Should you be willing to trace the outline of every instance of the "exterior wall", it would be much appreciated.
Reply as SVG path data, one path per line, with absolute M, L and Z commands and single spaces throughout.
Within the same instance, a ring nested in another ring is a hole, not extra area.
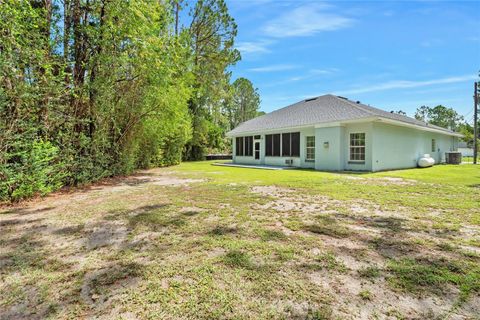
M 376 171 L 417 167 L 417 160 L 426 153 L 431 155 L 437 163 L 445 162 L 445 152 L 457 150 L 458 144 L 458 138 L 446 135 L 378 122 L 366 122 L 362 123 L 354 123 L 329 127 L 294 129 L 273 131 L 269 131 L 268 134 L 295 132 L 300 132 L 300 157 L 265 157 L 265 133 L 258 133 L 250 135 L 260 135 L 260 160 L 254 160 L 255 151 L 251 157 L 235 155 L 235 137 L 233 137 L 233 163 L 248 164 L 284 166 L 287 159 L 293 159 L 293 167 L 313 168 L 317 170 L 334 171 L 350 170 L 357 171 Z M 351 133 L 365 133 L 365 161 L 361 163 L 349 161 L 350 152 L 349 147 Z M 306 153 L 306 136 L 315 136 L 315 162 L 305 161 Z M 431 147 L 432 139 L 436 139 L 436 151 L 432 152 Z
M 371 122 L 361 123 L 349 124 L 340 126 L 316 128 L 316 164 L 315 168 L 318 170 L 335 171 L 351 170 L 356 171 L 372 171 L 372 155 L 373 131 Z M 350 153 L 350 133 L 365 133 L 365 161 L 361 162 L 355 162 L 349 161 Z M 328 147 L 324 144 L 328 143 Z
M 372 171 L 417 167 L 417 160 L 424 154 L 429 154 L 435 159 L 435 163 L 440 163 L 445 162 L 445 152 L 456 150 L 458 143 L 458 138 L 441 134 L 381 123 L 373 123 L 373 146 Z M 436 151 L 432 153 L 432 139 L 436 139 Z
M 235 147 L 236 140 L 233 136 L 232 146 L 233 154 L 233 162 L 240 164 L 256 164 L 280 166 L 286 166 L 285 162 L 288 158 L 293 160 L 292 166 L 296 167 L 309 168 L 315 168 L 315 162 L 311 162 L 305 161 L 306 153 L 306 136 L 315 136 L 315 131 L 313 127 L 309 128 L 297 129 L 281 130 L 268 132 L 268 134 L 285 133 L 296 132 L 300 132 L 300 157 L 265 157 L 265 133 L 258 133 L 245 135 L 245 136 L 256 135 L 261 135 L 260 146 L 260 160 L 254 160 L 255 151 L 252 156 L 235 156 L 236 145 Z M 282 143 L 280 143 L 280 147 L 282 148 Z M 254 142 L 258 140 L 254 140 Z
M 345 143 L 343 139 L 345 128 L 340 126 L 333 127 L 316 128 L 315 131 L 315 170 L 338 171 L 344 170 L 344 145 Z

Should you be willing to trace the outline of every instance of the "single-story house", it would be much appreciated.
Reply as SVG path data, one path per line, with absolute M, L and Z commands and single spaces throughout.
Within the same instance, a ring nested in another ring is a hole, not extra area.
M 416 167 L 418 159 L 425 154 L 430 154 L 438 164 L 445 161 L 445 151 L 457 151 L 458 139 L 463 135 L 444 128 L 428 124 L 406 116 L 381 110 L 343 97 L 328 94 L 319 97 L 303 100 L 291 105 L 245 122 L 226 134 L 233 139 L 233 163 L 240 164 L 290 166 L 329 171 L 353 170 L 358 171 L 375 171 Z

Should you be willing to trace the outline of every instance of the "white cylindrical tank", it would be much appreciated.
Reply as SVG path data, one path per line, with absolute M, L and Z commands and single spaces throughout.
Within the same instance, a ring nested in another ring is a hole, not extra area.
M 421 167 L 430 167 L 434 165 L 435 164 L 435 160 L 429 155 L 431 154 L 424 154 L 418 161 L 418 166 Z

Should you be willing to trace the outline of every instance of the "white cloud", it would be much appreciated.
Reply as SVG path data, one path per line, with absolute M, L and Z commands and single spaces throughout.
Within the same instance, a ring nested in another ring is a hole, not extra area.
M 297 76 L 292 77 L 287 79 L 285 82 L 292 82 L 310 79 L 319 77 L 319 76 L 332 74 L 338 72 L 339 70 L 335 68 L 329 68 L 327 69 L 312 69 L 308 70 L 308 72 L 303 75 Z
M 352 19 L 333 13 L 328 13 L 324 11 L 331 6 L 324 4 L 312 3 L 301 6 L 278 17 L 272 20 L 265 25 L 263 29 L 266 35 L 277 38 L 301 36 L 310 36 L 323 31 L 331 31 L 347 27 L 353 23 Z
M 429 47 L 438 46 L 443 44 L 443 41 L 439 39 L 433 39 L 429 40 L 421 41 L 420 46 L 425 47 Z
M 289 77 L 282 80 L 274 81 L 270 81 L 262 86 L 264 87 L 273 87 L 292 83 L 306 80 L 319 79 L 331 74 L 338 73 L 340 70 L 336 68 L 328 68 L 324 69 L 310 69 L 306 71 L 299 75 Z M 294 66 L 296 70 L 299 69 Z
M 337 92 L 337 94 L 341 94 L 345 95 L 350 94 L 355 94 L 371 92 L 388 90 L 395 89 L 399 89 L 414 88 L 428 86 L 453 83 L 464 82 L 474 80 L 479 78 L 474 75 L 466 75 L 464 76 L 460 76 L 443 78 L 430 80 L 418 81 L 399 80 L 395 80 L 384 83 L 355 88 L 348 90 Z
M 273 65 L 261 67 L 247 69 L 250 71 L 253 72 L 274 72 L 290 70 L 295 69 L 298 67 L 294 65 L 284 64 L 279 64 L 277 65 Z
M 266 41 L 250 42 L 239 42 L 236 46 L 237 49 L 243 54 L 263 53 L 267 53 L 271 51 L 267 48 L 273 42 L 271 41 L 264 40 Z

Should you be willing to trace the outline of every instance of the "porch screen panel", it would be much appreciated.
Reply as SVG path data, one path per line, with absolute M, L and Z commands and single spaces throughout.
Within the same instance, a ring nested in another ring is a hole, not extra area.
M 291 134 L 289 133 L 283 133 L 282 136 L 282 156 L 290 156 L 291 154 L 291 148 L 290 150 L 291 144 L 291 138 L 290 140 Z
M 299 157 L 300 155 L 300 134 L 299 132 L 295 132 L 293 133 L 283 133 L 282 136 L 282 156 L 291 157 Z
M 266 146 L 265 151 L 265 156 L 272 156 L 273 154 L 272 145 L 273 147 L 273 139 L 272 135 L 266 135 L 265 138 L 265 142 Z
M 236 137 L 235 150 L 235 152 L 236 156 L 240 156 L 240 150 L 242 150 L 242 148 L 240 146 L 240 139 L 241 139 L 240 137 Z
M 273 137 L 273 156 L 280 156 L 280 134 L 274 134 Z
M 237 156 L 243 156 L 244 154 L 244 138 L 242 137 L 237 137 Z
M 294 132 L 296 133 L 291 133 L 291 156 L 294 157 L 299 157 L 300 155 L 300 133 L 298 132 Z
M 245 156 L 253 156 L 253 136 L 248 136 L 246 137 L 245 138 Z

